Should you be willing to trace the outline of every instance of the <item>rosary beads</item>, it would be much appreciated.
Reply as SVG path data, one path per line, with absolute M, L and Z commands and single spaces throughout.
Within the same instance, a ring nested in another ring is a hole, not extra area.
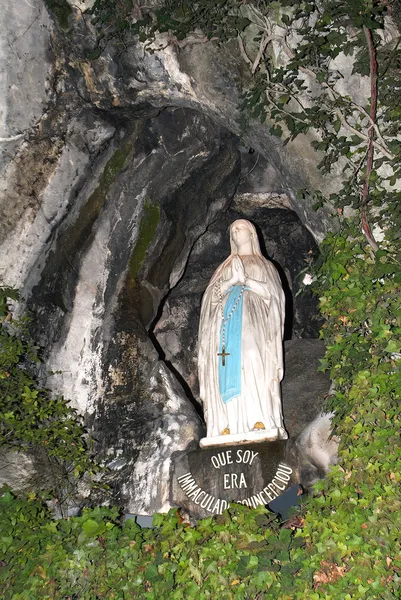
M 225 336 L 225 331 L 226 325 L 238 306 L 244 293 L 246 285 L 246 280 L 241 287 L 241 290 L 239 295 L 230 311 L 230 312 L 226 318 L 224 318 L 224 314 L 223 301 L 221 287 L 222 280 L 218 278 L 217 285 L 217 291 L 219 299 L 220 306 L 221 312 L 222 326 L 221 330 L 222 340 L 222 352 L 217 355 L 222 357 L 222 366 L 225 366 L 225 357 L 230 355 L 225 352 L 226 341 Z

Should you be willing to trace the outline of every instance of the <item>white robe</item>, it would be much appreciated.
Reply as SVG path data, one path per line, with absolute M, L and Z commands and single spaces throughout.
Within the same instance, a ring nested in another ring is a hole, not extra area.
M 243 294 L 242 332 L 241 351 L 241 395 L 224 404 L 219 390 L 218 370 L 220 331 L 222 319 L 217 279 L 228 280 L 231 276 L 232 255 L 216 270 L 203 297 L 200 317 L 198 366 L 200 387 L 200 396 L 203 403 L 208 438 L 221 435 L 224 429 L 228 428 L 231 434 L 250 432 L 257 423 L 263 423 L 267 431 L 277 432 L 276 439 L 286 439 L 287 435 L 284 428 L 281 405 L 280 382 L 283 376 L 283 349 L 282 345 L 285 313 L 285 299 L 279 276 L 274 265 L 259 254 L 255 254 L 248 256 L 241 256 L 247 279 L 257 280 L 264 290 L 262 295 L 246 289 Z M 228 295 L 228 291 L 223 298 L 223 307 Z

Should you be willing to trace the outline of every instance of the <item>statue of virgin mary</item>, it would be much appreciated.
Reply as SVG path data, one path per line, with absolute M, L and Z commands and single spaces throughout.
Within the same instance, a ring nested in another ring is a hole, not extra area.
M 284 427 L 281 404 L 280 383 L 283 376 L 283 336 L 285 309 L 284 294 L 278 273 L 273 264 L 262 256 L 255 228 L 249 221 L 241 219 L 234 222 L 230 228 L 231 254 L 216 270 L 203 296 L 200 319 L 198 365 L 200 392 L 207 428 L 207 437 L 200 441 L 201 447 L 238 442 L 284 439 L 288 437 Z

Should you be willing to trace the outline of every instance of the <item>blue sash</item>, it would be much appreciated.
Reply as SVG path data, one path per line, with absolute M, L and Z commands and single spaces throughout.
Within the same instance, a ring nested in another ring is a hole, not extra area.
M 225 366 L 222 365 L 223 361 L 221 356 L 218 357 L 219 390 L 224 403 L 228 402 L 241 394 L 241 349 L 243 296 L 242 296 L 229 320 L 225 326 L 225 339 L 226 341 L 225 352 L 229 354 L 225 359 Z M 232 287 L 230 291 L 224 307 L 224 319 L 227 318 L 241 293 L 242 286 L 237 285 Z M 219 352 L 222 353 L 222 335 L 223 323 L 220 329 L 220 335 Z

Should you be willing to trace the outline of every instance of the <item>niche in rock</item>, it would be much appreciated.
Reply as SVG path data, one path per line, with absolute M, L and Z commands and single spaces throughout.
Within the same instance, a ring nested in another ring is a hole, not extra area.
M 237 219 L 244 218 L 249 220 L 256 226 L 263 254 L 273 261 L 279 271 L 286 297 L 285 341 L 302 338 L 317 339 L 321 323 L 319 319 L 316 299 L 307 288 L 297 295 L 302 285 L 302 272 L 316 259 L 318 249 L 313 237 L 301 223 L 295 212 L 286 208 L 285 197 L 268 193 L 238 192 L 226 213 L 220 214 L 193 246 L 183 277 L 167 296 L 162 306 L 153 330 L 154 340 L 162 357 L 167 363 L 186 388 L 188 394 L 196 399 L 200 397 L 197 373 L 197 339 L 202 295 L 216 268 L 229 255 L 229 228 L 231 223 Z

